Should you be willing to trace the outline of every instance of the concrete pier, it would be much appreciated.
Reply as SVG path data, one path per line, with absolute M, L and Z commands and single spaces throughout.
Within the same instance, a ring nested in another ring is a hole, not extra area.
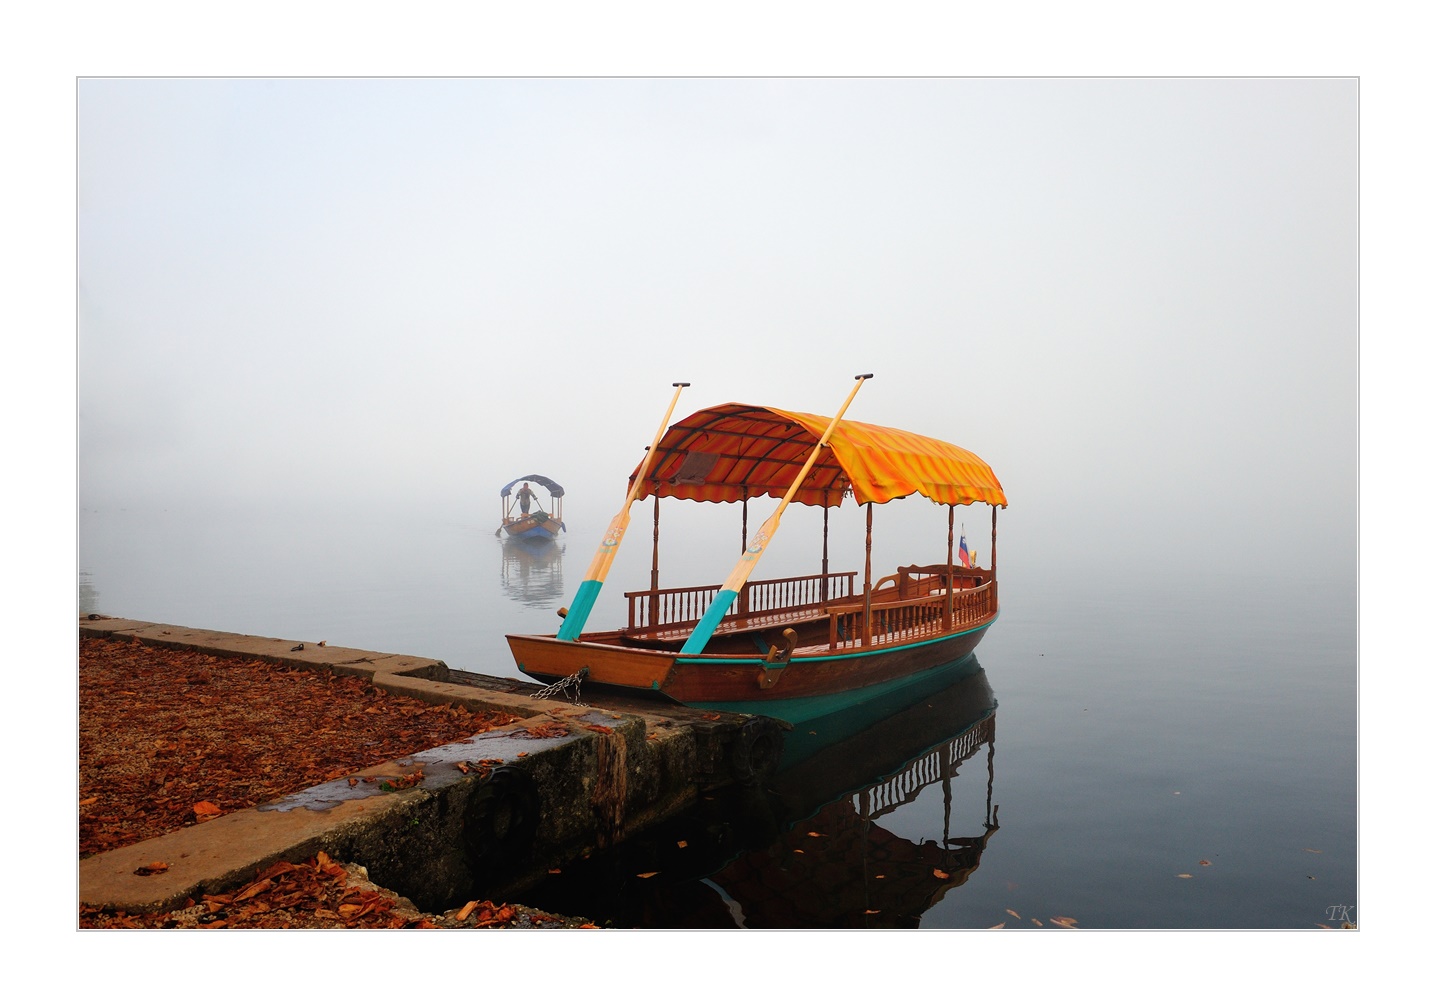
M 134 912 L 174 909 L 205 892 L 221 892 L 252 881 L 256 870 L 278 860 L 303 861 L 324 849 L 333 859 L 364 864 L 373 882 L 409 898 L 422 910 L 439 913 L 473 898 L 505 899 L 573 858 L 602 849 L 689 806 L 706 790 L 761 784 L 777 769 L 784 725 L 769 718 L 694 710 L 657 699 L 580 695 L 583 705 L 534 696 L 540 685 L 449 669 L 441 660 L 82 614 L 78 632 L 227 656 L 251 658 L 366 678 L 377 688 L 439 704 L 510 713 L 521 719 L 499 729 L 393 761 L 285 797 L 79 861 L 79 898 L 82 903 Z M 154 861 L 170 866 L 162 874 L 135 874 Z

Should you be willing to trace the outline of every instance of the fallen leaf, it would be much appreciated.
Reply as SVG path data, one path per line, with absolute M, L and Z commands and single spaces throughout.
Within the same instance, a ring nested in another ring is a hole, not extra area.
M 643 878 L 646 879 L 654 876 L 659 873 L 656 871 L 649 871 L 651 872 L 640 873 L 636 876 L 639 878 Z
M 1193 875 L 1186 873 L 1180 873 L 1176 877 L 1185 879 L 1189 879 L 1193 877 Z
M 1042 922 L 1036 918 L 1031 918 L 1032 923 L 1039 927 L 1044 926 Z
M 1005 929 L 1005 922 L 989 927 L 988 930 Z
M 205 800 L 197 803 L 193 806 L 193 810 L 197 816 L 213 816 L 221 814 L 221 809 L 216 805 L 209 801 Z
M 806 834 L 810 837 L 820 837 L 825 835 L 814 831 L 810 831 Z
M 686 848 L 688 844 L 686 840 L 678 840 L 676 845 L 680 848 Z
M 864 911 L 865 915 L 879 914 L 883 911 L 877 909 L 869 909 Z
M 241 902 L 249 899 L 273 887 L 274 883 L 271 878 L 263 878 L 246 886 L 234 894 L 234 902 Z M 344 908 L 340 907 L 342 913 Z
M 1011 908 L 1007 908 L 1006 911 L 1007 913 L 1015 918 L 1020 919 L 1020 914 Z
M 456 920 L 463 921 L 468 917 L 479 904 L 477 900 L 471 900 L 456 914 Z
M 1211 861 L 1204 859 L 1199 860 L 1199 865 L 1204 866 L 1211 866 Z
M 1051 918 L 1051 922 L 1062 927 L 1071 928 L 1077 923 L 1076 919 L 1070 917 L 1060 916 Z
M 142 876 L 147 876 L 162 873 L 168 870 L 169 866 L 166 862 L 157 861 L 135 869 L 134 874 Z
M 934 868 L 932 873 L 935 878 L 942 879 L 947 879 L 951 877 L 949 873 Z
M 87 806 L 98 802 L 100 796 L 93 796 L 82 800 L 78 803 L 82 807 Z
M 1322 853 L 1322 851 L 1317 849 L 1306 848 L 1301 849 L 1306 852 L 1315 853 Z

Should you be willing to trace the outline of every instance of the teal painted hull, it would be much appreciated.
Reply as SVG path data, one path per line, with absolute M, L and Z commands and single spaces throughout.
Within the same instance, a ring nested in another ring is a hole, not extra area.
M 734 700 L 718 702 L 688 701 L 684 705 L 704 709 L 763 715 L 796 724 L 860 708 L 882 707 L 884 699 L 898 696 L 923 685 L 941 686 L 948 681 L 955 681 L 982 669 L 970 653 L 960 659 L 918 672 L 907 677 L 850 690 L 817 696 L 762 700 Z
M 906 690 L 932 680 L 959 678 L 977 665 L 969 662 L 980 640 L 996 620 L 996 616 L 982 626 L 938 640 L 835 659 L 829 658 L 795 658 L 772 690 L 751 690 L 747 696 L 695 696 L 679 686 L 685 665 L 701 677 L 704 666 L 723 664 L 732 669 L 734 662 L 709 659 L 678 659 L 674 675 L 663 692 L 686 706 L 768 716 L 793 723 L 828 716 L 846 709 L 868 707 L 895 692 Z M 804 676 L 807 669 L 848 667 L 852 671 L 841 673 L 850 680 L 862 674 L 860 668 L 868 666 L 868 683 L 850 688 L 803 689 L 799 684 Z M 754 678 L 766 666 L 761 661 L 741 663 L 753 669 Z M 887 670 L 874 676 L 870 669 L 877 665 Z

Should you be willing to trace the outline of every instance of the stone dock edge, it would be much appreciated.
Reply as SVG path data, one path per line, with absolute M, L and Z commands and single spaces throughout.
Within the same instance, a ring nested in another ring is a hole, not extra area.
M 475 898 L 505 901 L 567 862 L 600 851 L 691 806 L 704 792 L 762 785 L 776 769 L 785 723 L 759 716 L 697 710 L 652 698 L 583 697 L 583 704 L 533 696 L 539 684 L 451 669 L 441 660 L 272 637 L 237 634 L 93 614 L 80 614 L 80 637 L 103 637 L 362 677 L 379 689 L 437 705 L 511 714 L 520 720 L 492 731 L 366 769 L 250 809 L 241 810 L 78 861 L 79 902 L 129 913 L 175 910 L 206 893 L 223 892 L 249 883 L 258 870 L 279 860 L 299 862 L 319 853 L 364 866 L 372 882 L 405 897 L 426 913 L 443 913 Z M 170 866 L 160 873 L 136 874 L 157 861 Z M 411 780 L 421 771 L 418 784 L 394 789 L 391 783 Z

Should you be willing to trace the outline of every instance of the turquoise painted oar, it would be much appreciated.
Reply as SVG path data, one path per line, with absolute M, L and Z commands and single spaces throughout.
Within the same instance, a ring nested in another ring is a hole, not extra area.
M 869 373 L 855 376 L 857 382 L 841 408 L 835 415 L 776 509 L 753 538 L 736 566 L 681 649 L 680 654 L 700 654 L 710 639 L 718 624 L 731 606 L 760 558 L 765 547 L 777 529 L 783 512 L 796 494 L 843 415 L 865 380 L 874 376 Z
M 582 631 L 628 527 L 631 507 L 638 495 L 682 389 L 689 386 L 690 382 L 673 383 L 676 390 L 663 419 L 640 466 L 621 510 L 613 518 L 556 635 L 559 640 L 575 640 Z

